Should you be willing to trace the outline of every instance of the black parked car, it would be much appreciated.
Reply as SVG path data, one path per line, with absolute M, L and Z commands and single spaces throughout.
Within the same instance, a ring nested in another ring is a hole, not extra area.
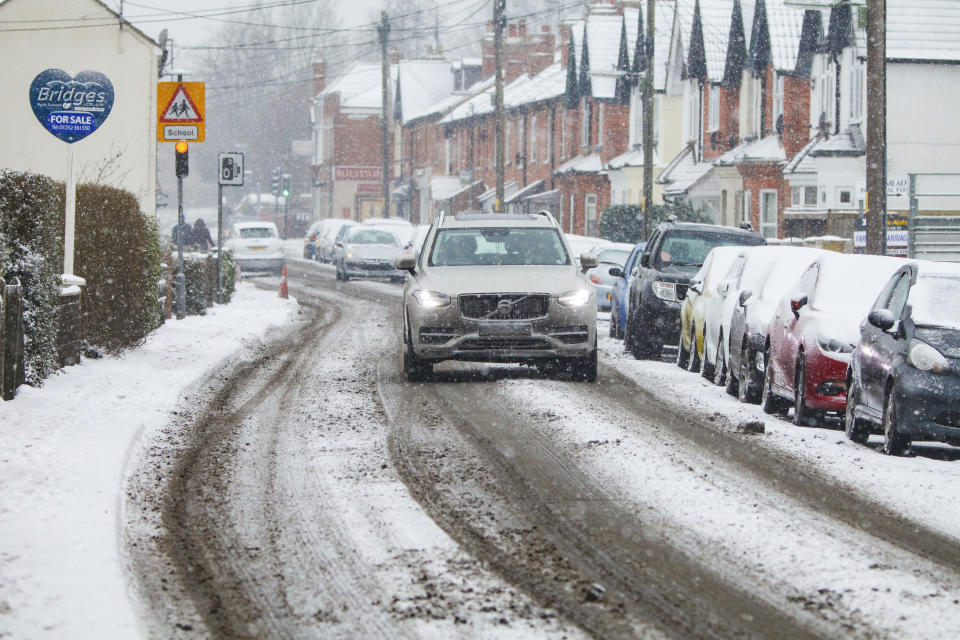
M 766 243 L 762 236 L 750 230 L 714 225 L 669 221 L 657 226 L 631 274 L 627 302 L 627 314 L 624 332 L 625 346 L 638 358 L 659 358 L 664 344 L 678 344 L 680 329 L 680 309 L 691 279 L 702 265 L 709 251 L 717 246 L 734 245 L 752 246 Z
M 908 263 L 896 272 L 882 291 L 867 318 L 862 322 L 860 341 L 852 356 L 847 383 L 846 434 L 853 441 L 863 443 L 873 431 L 884 435 L 884 453 L 902 455 L 908 451 L 913 440 L 932 440 L 960 446 L 960 265 L 930 262 Z

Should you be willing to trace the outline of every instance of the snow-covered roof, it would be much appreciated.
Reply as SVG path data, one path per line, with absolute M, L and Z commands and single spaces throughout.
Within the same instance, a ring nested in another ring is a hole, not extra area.
M 458 176 L 433 176 L 430 180 L 430 186 L 431 198 L 434 200 L 443 200 L 451 198 L 459 192 L 462 186 Z
M 696 162 L 691 145 L 681 151 L 661 174 L 656 182 L 667 185 L 664 189 L 664 195 L 668 196 L 684 194 L 709 173 L 714 166 L 713 162 Z
M 792 72 L 796 67 L 804 16 L 804 10 L 788 4 L 783 0 L 766 0 L 766 5 L 770 42 L 771 62 L 776 70 L 781 71 Z
M 326 97 L 339 93 L 341 109 L 378 109 L 382 108 L 381 65 L 372 63 L 357 63 L 350 67 L 348 71 L 335 79 L 319 93 L 317 97 Z
M 545 181 L 542 179 L 538 179 L 512 194 L 511 196 L 505 198 L 505 205 L 515 201 L 527 198 L 538 193 L 542 192 L 545 187 Z
M 608 169 L 616 170 L 625 167 L 640 167 L 644 166 L 644 153 L 642 149 L 632 149 L 608 161 L 607 166 Z M 653 166 L 660 166 L 659 154 L 654 149 L 653 158 Z
M 699 0 L 705 53 L 707 68 L 708 81 L 718 82 L 722 80 L 726 58 L 733 7 L 733 0 Z M 684 57 L 689 54 L 693 23 L 694 8 L 696 0 L 678 0 L 676 4 L 678 24 Z M 752 10 L 749 15 L 744 12 L 744 27 L 752 16 Z
M 594 153 L 586 156 L 581 155 L 575 157 L 561 165 L 555 171 L 556 174 L 572 173 L 600 173 L 603 169 L 603 164 L 599 154 Z
M 811 149 L 810 154 L 815 157 L 822 156 L 841 156 L 846 155 L 851 156 L 864 155 L 866 151 L 865 140 L 863 135 L 859 128 L 859 125 L 852 125 L 840 133 L 829 137 L 822 140 Z
M 810 174 L 817 173 L 816 165 L 814 160 L 810 153 L 823 139 L 824 134 L 818 132 L 788 163 L 784 168 L 783 173 L 785 176 L 795 174 Z
M 740 147 L 739 153 L 734 156 L 737 162 L 786 162 L 786 156 L 781 137 L 779 134 L 771 134 L 759 140 L 754 141 Z
M 566 71 L 558 61 L 533 77 L 523 76 L 526 81 L 513 83 L 504 90 L 504 107 L 510 109 L 563 96 L 565 92 L 566 76 Z
M 434 105 L 450 95 L 454 88 L 454 77 L 450 70 L 449 62 L 441 60 L 412 60 L 400 62 L 394 73 L 399 73 L 399 82 L 401 98 L 401 113 L 404 121 L 413 120 L 433 112 Z

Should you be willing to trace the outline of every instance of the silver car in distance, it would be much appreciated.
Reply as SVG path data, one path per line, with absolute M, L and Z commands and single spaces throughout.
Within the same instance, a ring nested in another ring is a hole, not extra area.
M 583 271 L 597 265 L 595 256 L 584 254 L 578 267 L 555 219 L 547 211 L 536 214 L 503 214 L 466 212 L 455 215 L 442 215 L 430 226 L 419 258 L 404 256 L 394 261 L 397 267 L 410 273 L 403 290 L 404 369 L 409 381 L 421 381 L 430 377 L 434 364 L 446 360 L 519 363 L 534 366 L 543 371 L 569 371 L 575 380 L 594 382 L 597 372 L 596 296 Z

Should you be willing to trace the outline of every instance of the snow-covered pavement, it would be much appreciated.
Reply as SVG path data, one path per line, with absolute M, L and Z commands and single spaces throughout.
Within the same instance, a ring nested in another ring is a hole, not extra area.
M 296 302 L 242 281 L 231 304 L 210 309 L 206 315 L 168 321 L 142 346 L 116 359 L 86 360 L 47 380 L 42 388 L 21 387 L 15 400 L 0 404 L 0 638 L 131 638 L 139 636 L 137 617 L 133 610 L 119 542 L 121 489 L 127 458 L 141 433 L 162 426 L 184 390 L 228 359 L 243 357 L 244 346 L 253 346 L 275 326 L 288 321 L 297 311 Z

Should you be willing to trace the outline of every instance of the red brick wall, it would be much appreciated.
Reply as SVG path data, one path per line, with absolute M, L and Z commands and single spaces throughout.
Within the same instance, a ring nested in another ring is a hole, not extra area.
M 569 231 L 569 212 L 570 195 L 574 195 L 574 217 L 573 233 L 581 235 L 585 234 L 585 195 L 590 194 L 597 194 L 597 219 L 599 224 L 600 215 L 604 209 L 608 207 L 610 202 L 610 184 L 606 176 L 598 174 L 588 174 L 572 173 L 556 177 L 556 187 L 561 191 L 561 209 L 562 213 L 560 221 L 563 231 Z
M 788 76 L 784 77 L 784 124 L 783 143 L 786 154 L 788 160 L 794 157 L 810 140 L 809 114 L 810 104 L 810 84 L 809 80 L 802 78 Z
M 743 178 L 744 184 L 744 190 L 750 192 L 750 220 L 754 230 L 760 231 L 760 190 L 777 190 L 777 237 L 782 237 L 782 217 L 789 193 L 786 182 L 782 178 L 782 167 L 775 163 L 739 163 L 737 168 Z

